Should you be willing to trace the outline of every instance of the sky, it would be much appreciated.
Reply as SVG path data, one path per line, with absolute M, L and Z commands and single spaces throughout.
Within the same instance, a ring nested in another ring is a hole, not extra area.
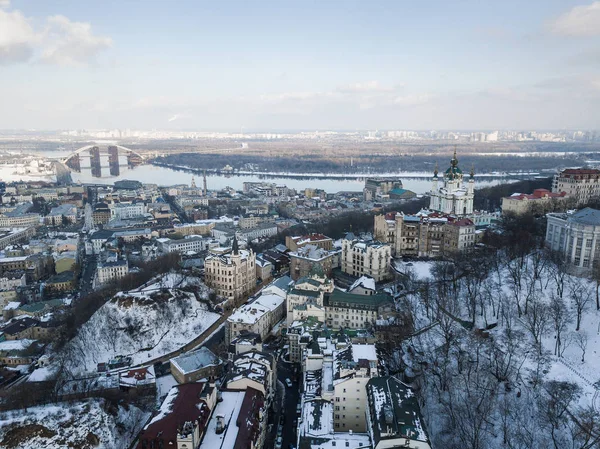
M 417 130 L 440 129 L 600 129 L 600 1 L 540 0 L 499 1 L 435 0 L 317 0 L 174 1 L 134 0 L 0 0 L 0 129 L 101 129 L 114 128 L 216 131 L 240 131 L 411 129 Z

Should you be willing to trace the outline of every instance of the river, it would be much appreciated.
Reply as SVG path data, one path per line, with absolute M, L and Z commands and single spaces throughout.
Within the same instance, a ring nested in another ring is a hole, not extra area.
M 267 182 L 281 184 L 299 191 L 308 187 L 322 189 L 330 194 L 342 191 L 362 191 L 364 184 L 364 178 L 359 175 L 354 178 L 339 179 L 338 175 L 306 175 L 306 177 L 296 177 L 299 175 L 255 174 L 249 173 L 229 175 L 211 172 L 207 172 L 207 185 L 209 190 L 219 190 L 229 186 L 237 190 L 242 190 L 244 182 Z M 147 164 L 130 169 L 122 167 L 121 176 L 111 176 L 93 177 L 89 168 L 82 168 L 82 173 L 72 172 L 73 182 L 111 185 L 118 180 L 126 179 L 139 181 L 143 183 L 153 183 L 162 186 L 167 186 L 179 184 L 191 184 L 193 176 L 198 187 L 202 185 L 202 175 L 191 170 L 162 167 Z M 418 194 L 429 192 L 431 188 L 431 175 L 420 172 L 400 172 L 387 175 L 398 177 L 402 180 L 404 188 L 413 191 Z M 478 188 L 510 182 L 527 177 L 522 175 L 508 176 L 486 174 L 476 178 L 476 187 Z M 48 151 L 34 153 L 37 155 L 54 159 L 67 157 L 70 152 Z M 19 176 L 5 176 L 3 180 L 8 181 L 18 180 Z M 108 174 L 108 168 L 103 168 L 102 173 Z

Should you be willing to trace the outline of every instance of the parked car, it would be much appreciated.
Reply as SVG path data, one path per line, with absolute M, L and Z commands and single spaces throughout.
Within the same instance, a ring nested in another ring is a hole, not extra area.
M 281 436 L 277 438 L 275 445 L 275 449 L 281 449 L 282 447 L 282 438 Z
M 285 379 L 285 383 L 289 389 L 290 388 L 292 387 L 292 381 L 288 378 Z

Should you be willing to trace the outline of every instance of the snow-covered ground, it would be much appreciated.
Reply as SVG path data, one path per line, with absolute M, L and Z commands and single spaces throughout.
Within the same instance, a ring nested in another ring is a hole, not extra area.
M 582 391 L 568 406 L 571 413 L 589 408 L 600 413 L 600 392 L 595 385 L 600 379 L 600 311 L 596 311 L 596 284 L 586 279 L 564 274 L 562 282 L 551 262 L 538 262 L 533 255 L 521 267 L 518 260 L 503 261 L 478 281 L 459 279 L 456 283 L 460 292 L 453 298 L 453 283 L 449 281 L 440 290 L 430 271 L 431 262 L 413 262 L 411 267 L 400 261 L 395 261 L 398 270 L 413 269 L 416 278 L 434 281 L 427 297 L 429 309 L 420 294 L 407 296 L 405 303 L 415 315 L 416 328 L 423 328 L 440 317 L 440 324 L 412 339 L 405 347 L 403 359 L 408 365 L 407 374 L 414 375 L 421 371 L 421 361 L 431 365 L 422 372 L 427 386 L 423 391 L 428 406 L 424 408 L 434 441 L 439 444 L 450 441 L 448 425 L 443 417 L 449 413 L 444 401 L 455 401 L 453 410 L 458 416 L 472 404 L 475 408 L 475 397 L 461 402 L 468 394 L 467 386 L 494 385 L 495 392 L 488 400 L 490 411 L 486 418 L 492 424 L 484 447 L 504 447 L 500 430 L 505 406 L 512 411 L 508 422 L 511 426 L 521 424 L 519 436 L 538 431 L 539 440 L 529 442 L 531 448 L 545 447 L 549 436 L 548 421 L 544 421 L 548 386 L 554 381 L 573 383 Z M 551 306 L 559 295 L 562 283 L 564 322 L 561 332 L 562 349 L 555 354 L 557 335 Z M 464 378 L 464 361 L 478 364 L 477 377 Z M 577 306 L 582 297 L 586 298 L 582 308 L 580 329 L 576 330 Z M 478 333 L 463 326 L 474 318 L 476 329 L 489 329 Z M 436 313 L 436 300 L 451 314 Z M 473 357 L 474 351 L 482 351 L 483 357 Z M 448 389 L 440 394 L 439 385 L 445 385 Z M 535 316 L 544 322 L 532 325 Z M 536 331 L 541 345 L 535 345 Z M 521 307 L 520 317 L 516 301 Z M 469 302 L 469 293 L 475 300 Z
M 394 259 L 393 262 L 395 268 L 398 272 L 403 273 L 408 275 L 413 274 L 417 279 L 422 280 L 426 280 L 431 279 L 431 268 L 434 262 L 432 261 L 418 261 L 404 262 L 400 259 Z
M 91 399 L 89 400 L 56 404 L 6 412 L 0 412 L 0 447 L 15 449 L 31 449 L 35 448 L 62 449 L 69 447 L 93 447 L 109 449 L 123 449 L 128 448 L 144 423 L 151 415 L 131 405 L 112 409 L 101 399 Z
M 66 359 L 73 372 L 88 372 L 95 371 L 98 363 L 106 362 L 118 355 L 131 357 L 133 365 L 140 364 L 177 350 L 200 335 L 218 319 L 220 315 L 208 311 L 205 303 L 198 301 L 193 293 L 181 290 L 181 288 L 192 285 L 198 287 L 200 297 L 207 299 L 209 290 L 196 278 L 171 273 L 155 279 L 139 289 L 119 293 L 96 312 L 88 322 L 82 326 L 77 335 L 67 346 L 68 355 Z

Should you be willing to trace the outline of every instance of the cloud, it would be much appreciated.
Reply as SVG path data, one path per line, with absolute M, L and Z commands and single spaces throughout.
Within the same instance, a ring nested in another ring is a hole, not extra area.
M 43 21 L 43 25 L 36 29 L 32 20 L 26 17 L 18 10 L 11 11 L 5 10 L 11 3 L 0 0 L 0 64 L 18 63 L 36 61 L 60 65 L 83 65 L 93 60 L 99 52 L 112 46 L 112 38 L 94 35 L 90 24 L 85 22 L 74 22 L 62 15 L 49 16 Z
M 576 6 L 549 23 L 549 28 L 554 34 L 577 37 L 586 36 L 593 36 L 600 35 L 600 1 L 596 1 L 588 5 Z
M 355 93 L 378 92 L 391 92 L 395 88 L 381 85 L 378 81 L 369 81 L 367 82 L 361 82 L 338 87 L 336 90 L 343 93 Z
M 41 60 L 45 62 L 61 65 L 79 65 L 87 63 L 95 57 L 99 52 L 112 46 L 112 39 L 108 37 L 97 36 L 93 34 L 89 23 L 81 22 L 72 22 L 67 17 L 60 15 L 48 17 L 47 22 L 48 26 L 45 33 L 45 44 L 41 56 Z
M 172 122 L 178 119 L 180 115 L 176 114 L 174 115 L 167 120 L 168 122 Z
M 0 64 L 7 64 L 27 61 L 33 56 L 33 45 L 36 39 L 36 34 L 29 22 L 19 11 L 15 11 L 11 12 L 0 9 Z
M 10 6 L 10 0 L 0 0 L 0 8 L 9 8 Z

